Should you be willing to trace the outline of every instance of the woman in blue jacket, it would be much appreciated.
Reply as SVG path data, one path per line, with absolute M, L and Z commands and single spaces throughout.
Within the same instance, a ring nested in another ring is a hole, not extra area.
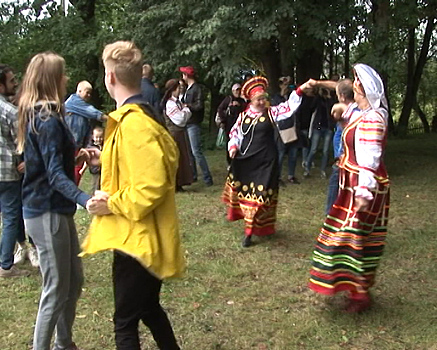
M 24 152 L 25 170 L 23 185 L 23 214 L 27 231 L 32 238 L 37 248 L 43 280 L 43 286 L 35 328 L 33 350 L 49 350 L 52 336 L 56 326 L 55 350 L 78 350 L 72 339 L 72 326 L 75 318 L 76 306 L 83 282 L 83 272 L 79 254 L 79 242 L 73 217 L 77 203 L 85 207 L 90 196 L 79 190 L 74 181 L 75 151 L 74 138 L 64 122 L 63 101 L 66 91 L 65 61 L 59 55 L 47 52 L 38 54 L 32 58 L 27 68 L 23 82 L 19 106 L 19 122 L 18 149 Z

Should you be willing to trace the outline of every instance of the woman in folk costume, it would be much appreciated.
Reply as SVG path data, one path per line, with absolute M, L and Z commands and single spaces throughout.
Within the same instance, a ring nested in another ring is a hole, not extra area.
M 277 204 L 279 172 L 275 139 L 275 122 L 291 117 L 300 105 L 302 93 L 311 88 L 307 82 L 292 93 L 287 101 L 277 106 L 268 107 L 266 90 L 268 86 L 268 79 L 258 76 L 250 79 L 242 86 L 242 95 L 246 99 L 251 101 L 245 111 L 240 114 L 229 135 L 230 139 L 228 145 L 229 155 L 232 160 L 223 195 L 223 201 L 228 205 L 227 219 L 231 221 L 245 219 L 245 237 L 242 244 L 244 248 L 251 245 L 251 235 L 269 235 L 275 233 L 276 209 Z
M 389 205 L 389 181 L 383 159 L 387 134 L 387 104 L 382 80 L 375 70 L 365 64 L 358 64 L 354 66 L 355 79 L 353 84 L 354 96 L 358 109 L 349 108 L 343 116 L 348 123 L 343 132 L 342 138 L 344 153 L 340 162 L 340 190 L 336 201 L 329 212 L 319 235 L 314 252 L 309 287 L 316 292 L 327 295 L 332 295 L 344 291 L 348 292 L 349 301 L 346 308 L 346 312 L 360 312 L 369 308 L 371 304 L 369 289 L 374 283 L 375 272 L 384 249 Z
M 182 186 L 191 185 L 193 181 L 192 163 L 190 155 L 191 150 L 187 132 L 186 129 L 186 124 L 192 113 L 189 108 L 181 103 L 179 99 L 180 92 L 182 88 L 178 79 L 171 79 L 166 82 L 165 86 L 166 90 L 160 105 L 162 111 L 165 118 L 166 126 L 173 137 L 179 149 L 179 164 L 176 179 L 176 191 L 181 192 L 185 191 Z

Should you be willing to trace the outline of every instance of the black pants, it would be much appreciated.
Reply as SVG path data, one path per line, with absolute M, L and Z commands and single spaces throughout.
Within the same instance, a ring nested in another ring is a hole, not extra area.
M 115 338 L 117 350 L 140 350 L 140 345 L 138 329 L 140 319 L 150 330 L 160 350 L 181 350 L 178 346 L 170 323 L 165 312 L 160 305 L 159 297 L 162 281 L 151 274 L 137 261 L 133 258 L 118 251 L 114 252 L 113 271 L 113 280 L 115 303 L 114 326 L 115 324 Z

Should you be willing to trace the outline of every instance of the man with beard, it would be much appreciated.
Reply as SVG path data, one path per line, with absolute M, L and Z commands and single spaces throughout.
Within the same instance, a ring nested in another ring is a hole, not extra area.
M 13 104 L 9 103 L 7 99 L 15 94 L 17 84 L 14 73 L 10 67 L 0 63 L 0 203 L 2 211 L 2 235 L 0 243 L 0 277 L 6 278 L 11 277 L 16 277 L 28 275 L 28 271 L 18 269 L 14 264 L 14 250 L 17 239 L 24 228 L 22 213 L 21 188 L 21 175 L 24 171 L 24 163 L 21 159 L 16 150 L 17 146 L 16 141 L 18 128 L 17 109 Z

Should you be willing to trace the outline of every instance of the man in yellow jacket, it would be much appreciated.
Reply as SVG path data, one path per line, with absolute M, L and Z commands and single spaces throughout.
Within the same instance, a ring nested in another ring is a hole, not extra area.
M 87 208 L 90 213 L 95 215 L 88 234 L 83 244 L 83 255 L 90 254 L 105 250 L 114 250 L 113 275 L 115 302 L 114 324 L 117 350 L 140 350 L 138 327 L 140 319 L 150 329 L 159 349 L 171 350 L 179 349 L 169 321 L 159 302 L 159 296 L 162 280 L 166 278 L 180 276 L 186 267 L 179 236 L 175 200 L 175 184 L 178 161 L 178 149 L 171 136 L 148 107 L 142 103 L 140 86 L 141 80 L 142 58 L 141 52 L 133 43 L 120 41 L 106 46 L 103 53 L 103 61 L 105 68 L 105 84 L 108 91 L 117 104 L 117 109 L 109 115 L 103 150 L 100 157 L 102 169 L 101 188 L 89 202 Z

